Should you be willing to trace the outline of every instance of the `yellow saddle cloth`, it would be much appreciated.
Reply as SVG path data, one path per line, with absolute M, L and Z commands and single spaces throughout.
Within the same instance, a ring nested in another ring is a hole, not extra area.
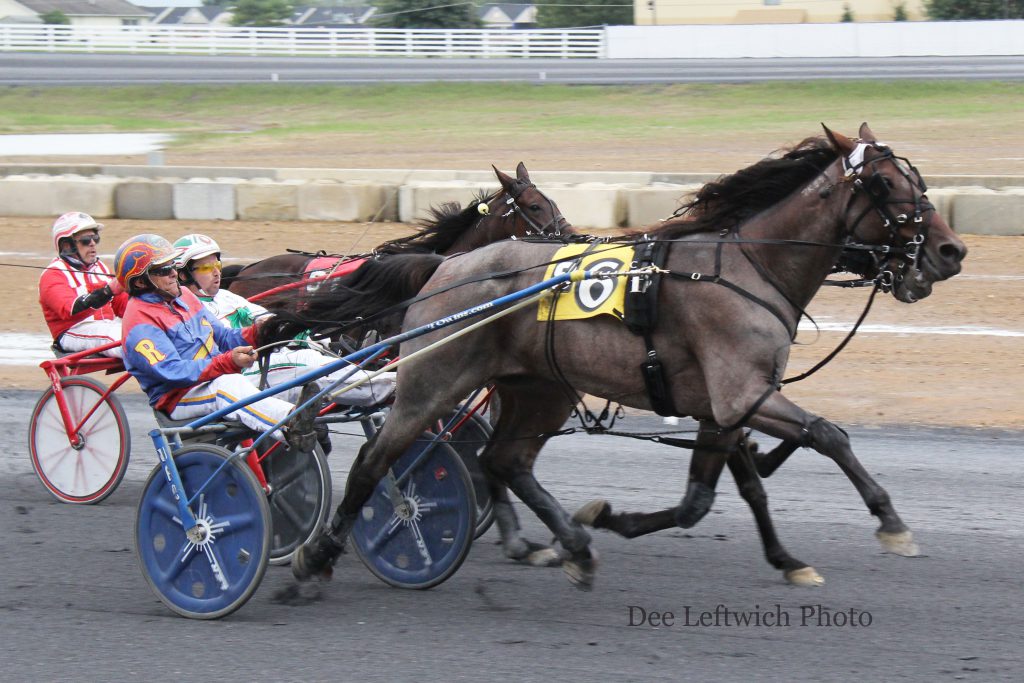
M 589 279 L 575 283 L 567 290 L 560 290 L 551 298 L 545 298 L 540 301 L 537 317 L 538 321 L 583 319 L 603 314 L 609 314 L 621 319 L 624 311 L 627 277 L 618 277 L 605 279 Z M 549 265 L 545 277 L 547 279 L 577 269 L 592 270 L 600 272 L 613 272 L 627 269 L 633 261 L 633 246 L 593 245 L 582 243 L 568 245 L 558 250 L 552 259 L 559 261 Z M 591 251 L 584 253 L 591 246 Z

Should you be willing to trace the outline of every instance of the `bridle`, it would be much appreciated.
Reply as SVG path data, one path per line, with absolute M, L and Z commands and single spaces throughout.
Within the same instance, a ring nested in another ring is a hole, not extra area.
M 874 281 L 883 292 L 889 292 L 896 283 L 904 278 L 907 268 L 912 264 L 915 270 L 919 270 L 923 246 L 928 236 L 931 220 L 935 208 L 926 197 L 927 186 L 916 168 L 905 158 L 894 155 L 889 147 L 876 141 L 857 141 L 855 149 L 847 156 L 841 157 L 844 175 L 840 182 L 851 184 L 851 194 L 845 213 L 849 214 L 858 195 L 866 195 L 868 202 L 865 208 L 849 226 L 844 242 L 844 251 L 868 252 L 871 256 L 877 273 Z M 872 209 L 880 217 L 883 227 L 890 230 L 889 244 L 866 244 L 856 232 L 860 222 Z M 888 160 L 912 187 L 920 191 L 912 199 L 891 197 L 891 189 L 885 177 L 877 170 L 877 165 Z M 917 227 L 912 238 L 900 246 L 900 229 L 909 222 Z M 914 207 L 913 216 L 902 213 L 894 214 L 891 206 L 912 203 Z M 869 161 L 865 160 L 865 151 L 870 148 L 879 154 Z M 885 267 L 886 263 L 892 261 L 894 257 L 900 257 L 894 270 Z M 865 179 L 865 170 L 871 172 Z
M 562 235 L 562 229 L 569 226 L 568 222 L 556 207 L 558 206 L 532 183 L 517 181 L 512 191 L 505 190 L 494 199 L 500 199 L 505 196 L 504 204 L 508 209 L 497 217 L 504 219 L 519 217 L 528 227 L 525 236 L 558 237 Z M 552 218 L 546 223 L 541 225 L 524 211 L 518 204 L 519 197 L 530 188 L 535 189 L 548 204 Z M 478 211 L 485 216 L 491 212 L 488 203 L 481 202 L 478 206 Z

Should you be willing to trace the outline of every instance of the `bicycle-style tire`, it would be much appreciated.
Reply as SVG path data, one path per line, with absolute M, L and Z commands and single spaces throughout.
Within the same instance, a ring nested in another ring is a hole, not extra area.
M 189 541 L 179 518 L 175 495 L 162 464 L 156 467 L 145 484 L 139 505 L 136 523 L 136 549 L 144 577 L 163 603 L 177 614 L 194 619 L 217 619 L 234 612 L 252 596 L 265 574 L 271 545 L 270 511 L 265 492 L 246 463 L 235 459 L 216 472 L 231 455 L 226 449 L 210 444 L 189 444 L 172 455 L 182 480 L 183 495 L 191 497 L 201 486 L 206 485 L 191 507 L 198 520 L 213 530 L 212 539 L 197 547 Z M 217 562 L 219 573 L 213 569 L 211 558 Z
M 351 536 L 356 553 L 371 572 L 385 583 L 400 588 L 427 589 L 442 583 L 455 573 L 465 559 L 474 540 L 476 505 L 472 480 L 457 452 L 443 441 L 435 443 L 425 460 L 403 481 L 402 476 L 434 436 L 426 432 L 392 466 L 404 498 L 413 502 L 415 513 L 413 520 L 402 521 L 397 515 L 388 494 L 387 479 L 382 480 L 361 510 Z
M 271 545 L 269 563 L 276 565 L 290 563 L 294 552 L 320 532 L 331 511 L 332 483 L 327 460 L 319 444 L 312 451 L 295 453 L 281 445 L 260 462 L 270 489 L 268 500 L 272 523 Z
M 82 442 L 78 448 L 72 446 L 63 421 L 53 387 L 48 388 L 36 403 L 29 422 L 29 451 L 33 469 L 48 492 L 62 502 L 74 504 L 94 504 L 103 500 L 115 490 L 123 478 L 129 462 L 131 441 L 129 424 L 121 404 L 113 394 L 103 398 L 108 388 L 93 378 L 77 376 L 61 378 L 61 387 L 72 421 L 76 424 L 95 407 L 95 411 L 78 432 Z

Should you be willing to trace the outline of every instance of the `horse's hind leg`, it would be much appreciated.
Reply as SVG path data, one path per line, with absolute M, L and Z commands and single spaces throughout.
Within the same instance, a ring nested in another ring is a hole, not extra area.
M 896 512 L 888 494 L 868 473 L 853 453 L 848 436 L 844 431 L 826 419 L 809 414 L 778 393 L 774 393 L 760 408 L 750 422 L 751 426 L 768 434 L 784 439 L 786 448 L 790 444 L 798 444 L 812 448 L 836 462 L 859 492 L 870 512 L 878 518 L 880 523 L 876 536 L 886 551 L 905 556 L 916 556 L 919 551 L 910 531 Z
M 481 458 L 488 475 L 503 483 L 532 510 L 552 532 L 569 556 L 563 560 L 563 568 L 573 583 L 583 589 L 591 589 L 597 563 L 596 553 L 590 550 L 590 536 L 578 522 L 574 521 L 554 497 L 539 484 L 533 474 L 533 466 L 540 449 L 552 433 L 561 428 L 572 409 L 555 383 L 544 382 L 512 385 L 499 384 L 501 413 L 490 448 Z M 521 553 L 535 552 L 535 547 L 520 538 L 518 521 L 506 496 L 504 501 L 496 501 L 495 516 L 507 555 L 514 557 Z M 492 483 L 492 491 L 499 490 Z

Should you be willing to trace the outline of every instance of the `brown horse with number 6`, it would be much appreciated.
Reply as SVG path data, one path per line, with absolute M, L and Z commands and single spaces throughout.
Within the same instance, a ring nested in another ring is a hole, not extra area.
M 744 425 L 828 456 L 845 472 L 880 523 L 877 535 L 886 551 L 914 556 L 918 549 L 888 496 L 856 459 L 844 430 L 794 404 L 778 390 L 801 314 L 837 262 L 851 263 L 900 301 L 910 303 L 930 295 L 934 283 L 958 274 L 967 249 L 929 201 L 918 170 L 879 141 L 865 123 L 856 140 L 831 132 L 703 187 L 682 217 L 647 231 L 650 239 L 669 242 L 652 337 L 678 414 L 696 417 L 701 422 L 685 497 L 678 507 L 650 514 L 613 514 L 607 502 L 595 502 L 572 516 L 534 479 L 533 464 L 547 438 L 562 427 L 573 408 L 565 387 L 647 410 L 652 406 L 639 369 L 647 354 L 645 343 L 611 315 L 579 320 L 538 321 L 538 311 L 523 308 L 402 366 L 394 406 L 382 430 L 362 448 L 350 472 L 345 496 L 328 530 L 296 554 L 292 571 L 301 579 L 328 573 L 365 501 L 388 468 L 430 422 L 444 416 L 473 388 L 494 382 L 503 406 L 493 439 L 480 460 L 494 483 L 495 512 L 506 554 L 520 557 L 526 546 L 509 499 L 500 497 L 505 484 L 551 529 L 568 556 L 563 566 L 576 586 L 591 587 L 598 561 L 584 523 L 633 536 L 676 525 L 692 526 L 709 510 L 721 470 L 728 466 L 758 525 L 768 561 L 794 583 L 811 586 L 823 581 L 814 568 L 790 555 L 776 537 L 754 457 L 739 446 Z M 407 272 L 396 301 L 419 291 L 420 299 L 408 309 L 404 323 L 407 330 L 537 283 L 561 244 L 519 242 L 495 244 L 446 260 L 430 255 L 395 257 Z M 403 357 L 462 328 L 458 325 L 402 344 Z

